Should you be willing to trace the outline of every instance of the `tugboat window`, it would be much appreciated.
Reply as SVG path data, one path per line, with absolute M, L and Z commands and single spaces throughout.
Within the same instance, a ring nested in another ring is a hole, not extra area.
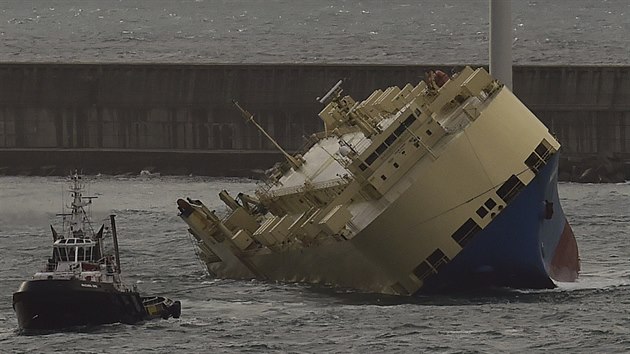
M 58 248 L 58 249 L 61 261 L 67 261 L 67 258 L 66 251 L 65 247 L 62 247 Z

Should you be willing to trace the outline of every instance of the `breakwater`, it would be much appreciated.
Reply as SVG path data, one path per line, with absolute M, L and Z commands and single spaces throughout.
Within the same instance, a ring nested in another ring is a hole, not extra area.
M 88 166 L 90 170 L 105 172 L 150 168 L 168 173 L 190 173 L 247 176 L 254 170 L 269 167 L 271 161 L 281 159 L 271 144 L 233 108 L 231 101 L 235 99 L 256 116 L 257 121 L 289 151 L 299 150 L 309 135 L 323 128 L 317 114 L 322 107 L 316 100 L 340 79 L 344 79 L 344 92 L 362 100 L 376 88 L 419 82 L 428 68 L 438 68 L 448 72 L 458 68 L 420 65 L 357 65 L 283 64 L 249 65 L 155 64 L 0 64 L 0 173 L 29 173 L 42 174 L 65 173 L 68 168 Z M 561 170 L 564 179 L 573 179 L 590 167 L 624 170 L 624 163 L 630 159 L 630 66 L 514 66 L 514 92 L 556 135 L 563 145 L 563 160 Z

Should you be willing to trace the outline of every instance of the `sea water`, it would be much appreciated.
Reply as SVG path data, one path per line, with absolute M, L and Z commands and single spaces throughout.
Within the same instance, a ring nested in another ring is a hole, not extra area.
M 49 224 L 60 225 L 59 213 L 69 184 L 63 177 L 0 177 L 0 352 L 172 352 L 448 352 L 622 352 L 630 350 L 630 218 L 628 214 L 630 183 L 601 185 L 560 183 L 561 200 L 579 245 L 582 269 L 578 283 L 561 283 L 553 290 L 514 290 L 500 289 L 478 293 L 420 297 L 416 298 L 386 296 L 301 284 L 288 284 L 253 281 L 217 280 L 207 275 L 196 255 L 186 224 L 177 216 L 176 198 L 187 196 L 202 200 L 212 209 L 224 212 L 218 193 L 222 190 L 252 192 L 257 184 L 252 180 L 191 177 L 169 177 L 145 174 L 141 176 L 86 176 L 88 195 L 96 196 L 90 211 L 96 228 L 112 214 L 116 215 L 124 280 L 147 294 L 165 295 L 182 301 L 182 315 L 180 319 L 157 320 L 135 325 L 114 324 L 40 336 L 20 335 L 10 298 L 21 282 L 43 267 L 51 251 L 52 239 Z
M 467 64 L 488 64 L 489 15 L 488 0 L 327 0 L 323 1 L 265 0 L 120 0 L 44 1 L 22 0 L 18 1 L 3 1 L 0 10 L 0 61 L 37 62 L 252 63 L 298 63 Z M 626 0 L 513 0 L 512 5 L 513 58 L 516 64 L 560 65 L 575 64 L 629 64 L 630 2 Z

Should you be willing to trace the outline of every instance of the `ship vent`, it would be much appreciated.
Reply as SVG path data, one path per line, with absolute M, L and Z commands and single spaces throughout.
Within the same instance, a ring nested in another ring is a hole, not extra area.
M 463 249 L 467 243 L 472 239 L 475 234 L 481 230 L 481 227 L 470 217 L 458 230 L 453 233 L 452 237 Z
M 421 281 L 433 274 L 437 274 L 440 268 L 449 262 L 450 260 L 440 249 L 436 249 L 426 260 L 421 263 L 413 270 L 413 274 Z
M 543 140 L 536 148 L 528 158 L 524 162 L 534 173 L 538 173 L 541 168 L 544 167 L 552 155 L 552 151 L 549 145 L 546 140 Z
M 504 200 L 507 204 L 518 195 L 518 194 L 525 186 L 519 179 L 516 175 L 512 175 L 496 192 L 499 197 Z

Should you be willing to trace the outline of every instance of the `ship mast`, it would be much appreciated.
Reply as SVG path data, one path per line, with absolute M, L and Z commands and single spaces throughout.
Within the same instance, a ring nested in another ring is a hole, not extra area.
M 91 200 L 97 197 L 90 197 L 82 195 L 83 186 L 81 182 L 81 178 L 76 171 L 72 176 L 72 186 L 70 190 L 72 198 L 72 201 L 70 207 L 71 211 L 70 215 L 70 224 L 69 237 L 85 237 L 86 223 L 88 224 L 86 228 L 92 228 L 88 221 L 86 215 L 85 207 L 91 204 Z M 66 216 L 68 214 L 61 214 L 62 216 Z
M 512 30 L 511 7 L 511 0 L 490 0 L 490 27 L 489 66 L 490 74 L 500 81 L 512 91 Z
M 296 171 L 299 169 L 303 162 L 302 160 L 297 159 L 285 151 L 260 125 L 254 120 L 254 116 L 246 110 L 240 106 L 236 100 L 233 100 L 232 102 L 246 120 L 248 122 L 250 122 L 255 125 L 258 130 L 262 132 L 267 139 L 284 155 L 287 161 Z

